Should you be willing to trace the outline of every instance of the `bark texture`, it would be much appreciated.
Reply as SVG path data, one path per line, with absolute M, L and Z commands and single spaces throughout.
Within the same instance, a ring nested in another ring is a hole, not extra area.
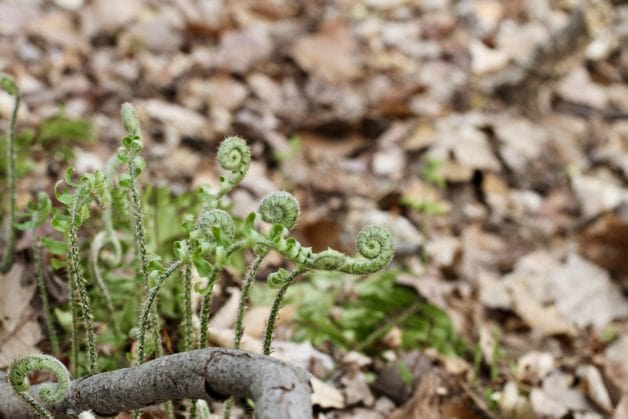
M 160 403 L 169 400 L 189 399 L 224 400 L 230 396 L 251 398 L 255 401 L 256 418 L 273 419 L 306 419 L 312 417 L 309 378 L 305 371 L 270 357 L 229 349 L 209 348 L 161 357 L 137 366 L 98 374 L 72 381 L 69 391 L 65 398 L 53 405 L 47 407 L 55 417 L 63 418 L 75 416 L 82 411 L 89 410 L 100 416 L 112 416 L 122 411 L 128 411 Z M 0 372 L 0 418 L 23 418 L 36 417 L 28 406 L 13 393 L 4 376 Z M 35 397 L 36 385 L 31 391 Z

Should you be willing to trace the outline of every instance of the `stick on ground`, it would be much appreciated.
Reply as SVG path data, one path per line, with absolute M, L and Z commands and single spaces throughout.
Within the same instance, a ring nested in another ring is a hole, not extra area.
M 76 415 L 82 411 L 91 410 L 99 416 L 112 416 L 122 411 L 128 411 L 172 400 L 188 399 L 225 400 L 230 396 L 251 398 L 255 402 L 256 418 L 265 419 L 306 419 L 312 417 L 309 378 L 305 371 L 270 357 L 230 349 L 208 348 L 161 357 L 137 366 L 93 375 L 85 378 L 73 380 L 65 398 L 48 408 L 56 418 L 64 418 Z M 36 417 L 29 407 L 13 393 L 4 376 L 0 372 L 0 418 L 23 418 Z

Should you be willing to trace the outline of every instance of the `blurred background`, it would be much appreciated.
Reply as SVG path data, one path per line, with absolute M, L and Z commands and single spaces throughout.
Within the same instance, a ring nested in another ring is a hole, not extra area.
M 50 191 L 69 164 L 80 172 L 102 169 L 124 134 L 119 118 L 119 105 L 128 100 L 137 107 L 142 122 L 148 168 L 140 181 L 154 186 L 149 195 L 164 218 L 154 222 L 152 233 L 167 242 L 172 215 L 185 210 L 187 191 L 202 184 L 218 185 L 219 174 L 214 161 L 217 145 L 226 135 L 242 135 L 252 147 L 254 163 L 243 184 L 229 199 L 235 214 L 244 217 L 265 193 L 286 188 L 298 197 L 304 210 L 295 235 L 317 251 L 330 247 L 353 253 L 353 239 L 362 226 L 374 223 L 388 225 L 396 240 L 397 254 L 389 273 L 361 279 L 313 275 L 294 293 L 278 333 L 280 340 L 304 342 L 309 349 L 291 349 L 321 382 L 315 402 L 322 418 L 628 417 L 628 189 L 628 5 L 622 1 L 584 0 L 231 0 L 1 0 L 0 5 L 0 70 L 15 76 L 24 95 L 18 121 L 18 206 L 24 206 L 38 190 Z M 0 368 L 18 354 L 36 348 L 44 338 L 36 320 L 38 308 L 23 303 L 19 312 L 0 296 L 0 314 L 26 320 L 0 328 Z M 0 92 L 3 134 L 12 106 L 12 97 Z M 253 309 L 266 310 L 269 300 L 261 289 L 254 298 Z M 246 330 L 254 340 L 256 332 L 253 315 Z M 62 279 L 48 279 L 62 288 Z

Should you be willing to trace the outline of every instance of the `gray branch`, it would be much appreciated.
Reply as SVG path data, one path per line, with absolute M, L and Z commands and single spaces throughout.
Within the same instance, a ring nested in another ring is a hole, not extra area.
M 273 419 L 306 419 L 312 417 L 309 380 L 308 374 L 303 370 L 270 357 L 230 349 L 208 348 L 161 357 L 138 366 L 97 374 L 72 381 L 69 391 L 65 398 L 48 408 L 58 418 L 72 417 L 83 411 L 91 410 L 98 416 L 112 416 L 122 411 L 127 411 L 161 403 L 168 400 L 192 399 L 223 400 L 230 396 L 251 398 L 255 401 L 256 418 Z M 4 376 L 0 372 L 0 418 L 23 418 L 36 417 L 28 406 L 13 393 Z

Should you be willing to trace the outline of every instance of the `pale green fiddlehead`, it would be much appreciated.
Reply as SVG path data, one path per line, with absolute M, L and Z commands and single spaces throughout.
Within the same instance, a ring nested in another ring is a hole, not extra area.
M 40 385 L 38 393 L 41 400 L 48 405 L 59 401 L 64 398 L 68 391 L 70 386 L 70 374 L 64 365 L 57 359 L 48 355 L 40 354 L 38 355 L 31 355 L 15 360 L 11 365 L 8 374 L 8 380 L 13 390 L 40 415 L 47 419 L 53 419 L 52 415 L 27 392 L 30 387 L 27 378 L 29 373 L 44 369 L 48 370 L 53 374 L 57 381 L 56 385 L 49 383 Z
M 213 240 L 210 236 L 213 226 L 219 227 L 224 233 L 228 239 L 234 239 L 236 228 L 235 223 L 232 217 L 226 211 L 219 209 L 214 209 L 201 214 L 199 228 L 205 233 L 205 237 L 209 240 Z
M 10 117 L 6 149 L 6 178 L 9 204 L 8 207 L 8 221 L 5 232 L 5 238 L 6 248 L 0 264 L 0 273 L 7 273 L 12 267 L 15 249 L 16 232 L 14 225 L 16 218 L 16 186 L 15 163 L 15 129 L 18 111 L 20 104 L 20 92 L 18 87 L 13 78 L 4 73 L 0 73 L 0 87 L 10 95 L 14 97 L 14 106 Z
M 368 226 L 361 230 L 358 235 L 356 240 L 358 252 L 363 258 L 349 258 L 346 265 L 343 268 L 343 272 L 358 275 L 362 275 L 376 272 L 386 267 L 392 260 L 395 251 L 394 244 L 391 234 L 385 227 L 379 226 Z
M 249 168 L 251 159 L 251 154 L 249 148 L 246 143 L 242 138 L 235 136 L 231 136 L 222 141 L 217 152 L 217 160 L 220 166 L 225 170 L 231 172 L 230 178 L 221 177 L 220 184 L 220 190 L 217 197 L 219 199 L 234 188 L 244 177 Z
M 270 224 L 279 224 L 290 230 L 296 225 L 300 212 L 299 204 L 296 198 L 288 192 L 284 191 L 279 191 L 268 194 L 262 198 L 259 206 L 258 211 L 263 221 Z

